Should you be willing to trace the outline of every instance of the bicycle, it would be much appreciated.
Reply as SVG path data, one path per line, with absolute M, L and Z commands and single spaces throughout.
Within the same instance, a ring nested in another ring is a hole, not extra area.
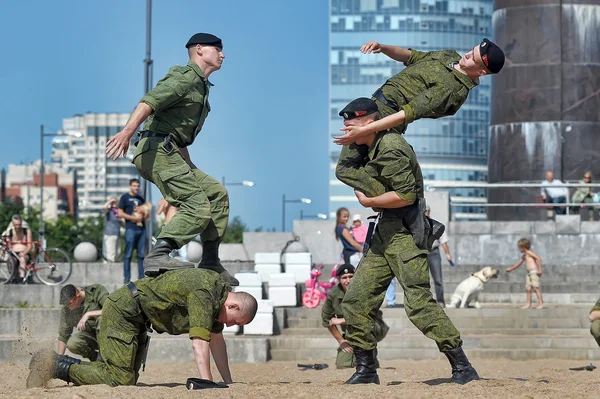
M 66 282 L 72 273 L 72 262 L 70 257 L 64 250 L 57 248 L 44 248 L 40 241 L 19 242 L 26 245 L 30 244 L 34 247 L 33 254 L 25 267 L 25 273 L 23 277 L 19 277 L 19 256 L 10 249 L 10 244 L 16 243 L 3 236 L 0 248 L 0 285 L 13 281 L 20 283 L 27 284 L 33 275 L 42 283 L 46 285 L 58 285 Z
M 305 281 L 306 287 L 306 292 L 303 294 L 302 299 L 303 305 L 309 308 L 314 308 L 318 306 L 321 300 L 325 300 L 328 294 L 337 284 L 336 272 L 338 265 L 335 265 L 332 271 L 330 281 L 326 283 L 317 281 L 322 274 L 323 265 L 320 264 L 313 267 L 311 271 L 311 279 Z

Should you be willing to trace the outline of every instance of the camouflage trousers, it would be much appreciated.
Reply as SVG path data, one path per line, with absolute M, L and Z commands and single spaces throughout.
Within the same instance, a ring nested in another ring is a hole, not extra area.
M 336 368 L 340 369 L 345 368 L 354 368 L 356 365 L 354 353 L 350 353 L 344 352 L 339 347 L 337 351 L 336 362 Z M 389 330 L 389 326 L 384 322 L 381 311 L 377 311 L 378 315 L 375 319 L 374 326 L 373 335 L 377 342 L 379 342 L 384 339 L 387 334 Z M 379 361 L 376 362 L 376 367 L 379 368 Z
M 94 361 L 97 358 L 98 344 L 96 337 L 92 334 L 85 332 L 78 332 L 73 334 L 72 334 L 66 343 L 67 349 L 72 353 Z
M 69 371 L 69 376 L 74 384 L 79 385 L 106 384 L 111 386 L 128 385 L 135 385 L 139 377 L 139 371 L 143 358 L 143 348 L 147 339 L 147 332 L 145 322 L 140 309 L 127 287 L 122 287 L 109 295 L 104 304 L 102 312 L 102 321 L 98 338 L 100 349 L 104 362 L 83 362 L 71 365 Z
M 173 206 L 177 207 L 178 211 L 168 224 L 162 227 L 157 238 L 168 238 L 174 240 L 180 248 L 199 234 L 203 242 L 221 240 L 225 234 L 229 216 L 229 200 L 227 191 L 221 183 L 195 167 L 191 167 L 185 160 L 176 144 L 171 141 L 165 148 L 165 139 L 157 137 L 149 137 L 141 139 L 137 146 L 133 162 L 141 176 L 156 185 L 165 199 Z
M 462 345 L 460 334 L 439 304 L 434 300 L 430 289 L 429 270 L 427 262 L 427 252 L 417 248 L 411 235 L 403 227 L 401 221 L 381 219 L 374 234 L 371 246 L 366 256 L 363 257 L 344 297 L 342 307 L 347 326 L 346 339 L 352 346 L 368 350 L 376 348 L 377 340 L 375 336 L 377 315 L 384 298 L 386 290 L 395 275 L 404 290 L 404 306 L 410 321 L 423 333 L 436 342 L 440 351 L 452 350 Z
M 594 338 L 599 346 L 600 346 L 600 320 L 596 320 L 591 323 L 590 330 L 591 333 Z

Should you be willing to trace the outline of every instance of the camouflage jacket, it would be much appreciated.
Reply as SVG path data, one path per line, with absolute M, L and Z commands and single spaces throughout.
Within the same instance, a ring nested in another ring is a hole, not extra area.
M 208 101 L 210 86 L 212 86 L 196 63 L 190 60 L 186 66 L 175 66 L 170 69 L 166 76 L 157 83 L 156 87 L 147 93 L 140 101 L 149 105 L 153 110 L 143 127 L 142 131 L 151 131 L 160 133 L 171 134 L 179 148 L 191 145 L 201 129 L 210 110 L 210 106 Z
M 406 113 L 405 125 L 421 118 L 437 118 L 450 115 L 454 115 L 466 100 L 469 91 L 479 83 L 453 68 L 453 64 L 458 62 L 461 57 L 455 50 L 449 50 L 423 52 L 411 49 L 411 55 L 409 60 L 405 62 L 406 68 L 397 74 L 388 79 L 381 89 L 387 100 L 392 101 Z
M 109 294 L 106 288 L 99 284 L 95 284 L 84 287 L 85 295 L 85 299 L 82 305 L 78 308 L 74 310 L 69 309 L 69 305 L 64 305 L 61 310 L 59 326 L 59 341 L 66 343 L 72 334 L 73 330 L 77 325 L 83 315 L 87 312 L 92 311 L 101 310 L 105 301 Z M 99 318 L 90 318 L 86 323 L 85 328 L 85 332 L 95 336 L 99 326 Z
M 353 144 L 343 147 L 336 169 L 336 176 L 339 180 L 353 188 L 363 192 L 368 197 L 374 197 L 393 190 L 403 200 L 412 201 L 423 197 L 423 182 L 422 173 L 415 154 L 412 148 L 400 133 L 392 130 L 379 132 L 370 148 Z M 383 209 L 373 208 L 377 213 Z
M 216 320 L 231 288 L 216 272 L 203 269 L 190 268 L 167 272 L 155 278 L 146 278 L 136 281 L 135 285 L 139 293 L 141 307 L 151 323 L 154 330 L 160 333 L 166 332 L 173 335 L 189 333 L 190 338 L 199 338 L 206 341 L 210 341 L 210 333 L 221 333 L 225 325 Z

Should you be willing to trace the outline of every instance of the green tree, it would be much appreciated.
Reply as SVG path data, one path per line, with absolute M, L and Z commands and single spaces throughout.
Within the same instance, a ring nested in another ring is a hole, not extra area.
M 235 216 L 229 223 L 226 233 L 223 240 L 224 243 L 241 243 L 243 239 L 243 232 L 248 231 L 247 225 L 243 222 L 239 216 Z

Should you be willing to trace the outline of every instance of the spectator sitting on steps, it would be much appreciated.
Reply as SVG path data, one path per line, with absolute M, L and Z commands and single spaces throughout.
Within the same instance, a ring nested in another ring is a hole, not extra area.
M 593 188 L 588 186 L 584 186 L 582 187 L 578 187 L 572 197 L 572 202 L 575 203 L 591 204 L 595 203 L 594 199 L 594 195 Z M 599 208 L 597 207 L 586 205 L 582 205 L 581 208 L 587 208 L 588 212 L 588 217 L 590 221 L 598 220 L 598 216 Z M 592 173 L 588 171 L 584 173 L 583 180 L 580 182 L 585 185 L 588 185 L 592 183 Z
M 544 203 L 562 203 L 562 204 L 566 203 L 569 196 L 569 191 L 567 187 L 555 187 L 556 185 L 565 185 L 561 180 L 555 179 L 552 171 L 547 171 L 546 176 L 546 180 L 542 182 L 543 187 L 541 189 L 541 193 Z M 563 205 L 554 207 L 555 214 L 566 214 L 566 209 Z

